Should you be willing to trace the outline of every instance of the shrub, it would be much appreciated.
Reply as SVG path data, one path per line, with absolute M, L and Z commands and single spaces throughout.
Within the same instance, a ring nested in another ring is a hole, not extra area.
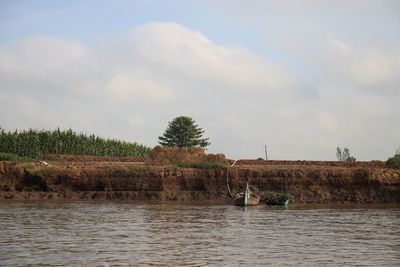
M 390 158 L 386 161 L 386 165 L 389 167 L 393 168 L 400 169 L 400 155 L 398 154 L 396 154 L 396 155 Z
M 338 160 L 340 161 L 355 162 L 356 160 L 356 158 L 350 155 L 349 149 L 344 147 L 343 152 L 338 146 L 337 149 L 336 155 Z
M 270 192 L 268 196 L 267 196 L 265 200 L 266 204 L 271 205 L 284 205 L 287 200 L 289 200 L 289 202 L 294 202 L 294 197 L 288 192 L 278 192 L 272 191 L 274 192 Z

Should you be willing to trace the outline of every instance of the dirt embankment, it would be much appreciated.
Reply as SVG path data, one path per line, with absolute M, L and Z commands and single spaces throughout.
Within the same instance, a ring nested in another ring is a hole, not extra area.
M 389 169 L 380 161 L 350 163 L 319 161 L 283 161 L 239 160 L 233 167 L 226 169 L 220 167 L 232 165 L 233 161 L 226 159 L 223 154 L 205 154 L 202 148 L 167 148 L 155 147 L 148 158 L 144 159 L 95 157 L 83 157 L 65 156 L 53 157 L 50 163 L 26 163 L 0 162 L 0 199 L 59 199 L 142 200 L 207 201 L 230 201 L 230 197 L 227 185 L 227 180 L 233 193 L 244 188 L 248 180 L 251 188 L 264 199 L 270 191 L 287 191 L 293 194 L 295 201 L 299 203 L 329 203 L 333 202 L 372 203 L 400 203 L 400 170 Z M 187 168 L 195 164 L 196 168 Z
M 347 164 L 340 164 L 333 166 L 329 164 L 308 164 L 295 162 L 285 162 L 281 164 L 276 161 L 270 163 L 263 161 L 243 162 L 227 170 L 221 169 L 206 169 L 178 168 L 172 165 L 151 165 L 135 162 L 84 162 L 58 161 L 49 166 L 38 164 L 27 164 L 7 162 L 0 162 L 0 199 L 109 199 L 132 200 L 223 201 L 229 201 L 230 197 L 227 188 L 227 171 L 231 190 L 236 192 L 245 186 L 246 182 L 250 181 L 251 188 L 263 198 L 271 191 L 288 191 L 294 195 L 296 203 L 319 203 L 342 202 L 365 203 L 400 203 L 400 170 L 389 169 L 374 163 L 364 163 L 351 166 Z

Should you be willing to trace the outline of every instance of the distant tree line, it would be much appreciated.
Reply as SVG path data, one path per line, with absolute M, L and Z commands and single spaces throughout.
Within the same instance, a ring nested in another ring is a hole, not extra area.
M 23 157 L 40 158 L 48 154 L 65 154 L 80 155 L 103 156 L 123 156 L 142 157 L 150 154 L 150 148 L 143 145 L 111 139 L 106 139 L 92 134 L 88 135 L 81 133 L 77 133 L 71 130 L 62 130 L 58 129 L 54 130 L 34 130 L 32 129 L 20 131 L 5 131 L 0 126 L 0 152 L 11 153 Z

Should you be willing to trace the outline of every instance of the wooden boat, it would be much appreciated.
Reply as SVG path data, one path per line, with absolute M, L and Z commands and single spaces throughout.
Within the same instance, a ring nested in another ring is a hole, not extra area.
M 239 206 L 251 206 L 258 205 L 259 203 L 260 198 L 257 194 L 253 193 L 249 190 L 249 186 L 247 182 L 246 188 L 244 192 L 237 193 L 234 198 L 234 205 Z

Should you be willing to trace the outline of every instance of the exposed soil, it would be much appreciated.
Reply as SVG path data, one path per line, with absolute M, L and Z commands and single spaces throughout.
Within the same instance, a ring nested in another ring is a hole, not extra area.
M 180 169 L 170 165 L 162 166 L 150 166 L 143 163 L 127 162 L 58 162 L 49 167 L 41 165 L 17 164 L 9 162 L 0 162 L 0 199 L 105 199 L 138 200 L 176 200 L 180 201 L 225 200 L 230 199 L 227 187 L 227 170 L 201 169 Z M 400 203 L 400 171 L 386 168 L 371 167 L 366 164 L 362 167 L 318 165 L 291 164 L 287 163 L 280 165 L 275 162 L 271 164 L 258 164 L 246 165 L 240 164 L 228 170 L 231 190 L 236 192 L 245 186 L 246 182 L 250 181 L 251 188 L 263 198 L 271 191 L 288 191 L 294 195 L 296 202 L 319 203 L 342 202 L 365 203 Z
M 245 187 L 246 182 L 250 180 L 250 187 L 264 199 L 270 191 L 287 191 L 293 194 L 297 203 L 400 203 L 400 170 L 386 168 L 381 161 L 349 163 L 314 161 L 279 161 L 245 160 L 239 161 L 230 169 L 206 169 L 178 168 L 173 165 L 174 157 L 169 155 L 166 160 L 154 155 L 146 163 L 137 159 L 114 161 L 106 161 L 107 158 L 86 157 L 66 158 L 60 157 L 49 162 L 49 167 L 42 163 L 26 163 L 0 162 L 0 199 L 43 199 L 54 200 L 67 199 L 134 200 L 212 201 L 230 201 L 227 186 L 227 171 L 231 190 L 235 193 Z M 203 158 L 207 162 L 214 161 L 233 162 L 218 154 Z M 197 161 L 197 156 L 187 157 Z

